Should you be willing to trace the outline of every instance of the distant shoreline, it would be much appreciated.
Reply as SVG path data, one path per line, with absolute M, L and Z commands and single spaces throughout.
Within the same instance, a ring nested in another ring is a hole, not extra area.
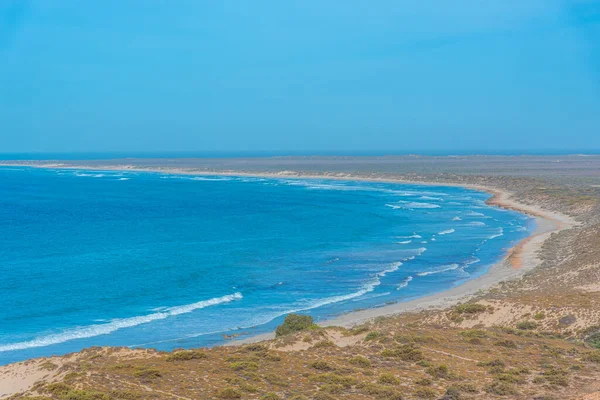
M 241 171 L 201 171 L 179 168 L 141 168 L 124 165 L 103 166 L 83 165 L 72 165 L 65 163 L 1 163 L 2 166 L 70 169 L 104 171 L 148 172 L 185 175 L 220 176 L 237 176 L 266 178 L 343 180 L 411 184 L 433 186 L 461 187 L 485 192 L 493 195 L 485 202 L 490 206 L 495 206 L 520 212 L 535 218 L 535 227 L 532 233 L 510 249 L 504 259 L 491 266 L 487 273 L 453 288 L 416 299 L 375 308 L 349 312 L 331 319 L 320 322 L 320 326 L 341 326 L 348 327 L 366 322 L 380 316 L 388 316 L 400 313 L 430 309 L 442 309 L 467 300 L 483 289 L 487 289 L 502 281 L 517 278 L 539 265 L 539 260 L 536 254 L 546 239 L 553 233 L 577 225 L 573 219 L 563 214 L 542 209 L 541 207 L 523 204 L 511 198 L 512 194 L 508 191 L 492 187 L 466 183 L 437 182 L 432 180 L 416 180 L 379 176 L 364 176 L 357 174 L 347 174 L 335 173 L 305 174 L 292 171 L 284 171 L 273 173 L 260 173 Z M 234 340 L 224 345 L 235 345 L 270 339 L 274 337 L 274 332 Z

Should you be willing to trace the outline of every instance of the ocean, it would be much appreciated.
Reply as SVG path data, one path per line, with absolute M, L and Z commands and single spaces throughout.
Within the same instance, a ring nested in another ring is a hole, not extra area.
M 224 334 L 240 338 L 273 330 L 289 312 L 304 313 L 321 320 L 357 309 L 410 300 L 451 288 L 481 275 L 533 230 L 534 220 L 519 213 L 485 205 L 489 194 L 457 187 L 332 180 L 177 175 L 160 173 L 0 167 L 0 364 L 81 350 L 90 346 L 124 346 L 168 349 L 219 345 L 225 342 Z

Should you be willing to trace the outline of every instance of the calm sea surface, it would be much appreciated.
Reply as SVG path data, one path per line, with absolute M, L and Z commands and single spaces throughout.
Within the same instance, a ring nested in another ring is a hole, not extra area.
M 0 364 L 36 357 L 75 351 L 92 345 L 143 346 L 165 349 L 223 344 L 223 334 L 255 334 L 271 330 L 290 312 L 308 313 L 319 320 L 360 308 L 381 306 L 389 302 L 405 301 L 450 288 L 482 274 L 533 228 L 533 220 L 523 215 L 485 205 L 488 194 L 460 188 L 346 181 L 166 175 L 159 173 L 145 173 L 0 167 Z

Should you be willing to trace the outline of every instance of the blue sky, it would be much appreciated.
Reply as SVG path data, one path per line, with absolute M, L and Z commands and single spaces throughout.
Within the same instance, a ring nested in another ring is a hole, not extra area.
M 443 2 L 428 0 L 332 1 L 328 0 L 278 1 L 127 0 L 98 2 L 70 0 L 1 0 L 0 5 L 0 152 L 147 151 L 389 152 L 402 152 L 600 151 L 600 0 L 504 0 Z

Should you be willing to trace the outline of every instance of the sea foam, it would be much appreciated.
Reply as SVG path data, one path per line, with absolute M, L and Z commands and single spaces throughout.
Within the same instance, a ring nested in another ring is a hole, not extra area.
M 28 341 L 9 344 L 4 345 L 0 345 L 0 352 L 28 349 L 28 348 L 48 346 L 61 343 L 72 340 L 87 338 L 108 334 L 121 329 L 128 328 L 182 314 L 189 313 L 195 310 L 239 300 L 243 298 L 242 294 L 238 292 L 233 294 L 180 306 L 168 307 L 163 308 L 161 311 L 146 315 L 119 319 L 115 319 L 108 323 L 85 326 L 66 330 L 61 333 L 44 336 Z
M 451 234 L 455 232 L 455 229 L 451 228 L 452 229 L 445 230 L 437 233 L 440 235 L 444 235 Z
M 421 277 L 444 272 L 458 269 L 461 265 L 453 263 L 455 264 L 450 264 L 442 267 L 442 268 L 436 270 L 430 271 L 421 272 L 416 274 L 417 276 Z

